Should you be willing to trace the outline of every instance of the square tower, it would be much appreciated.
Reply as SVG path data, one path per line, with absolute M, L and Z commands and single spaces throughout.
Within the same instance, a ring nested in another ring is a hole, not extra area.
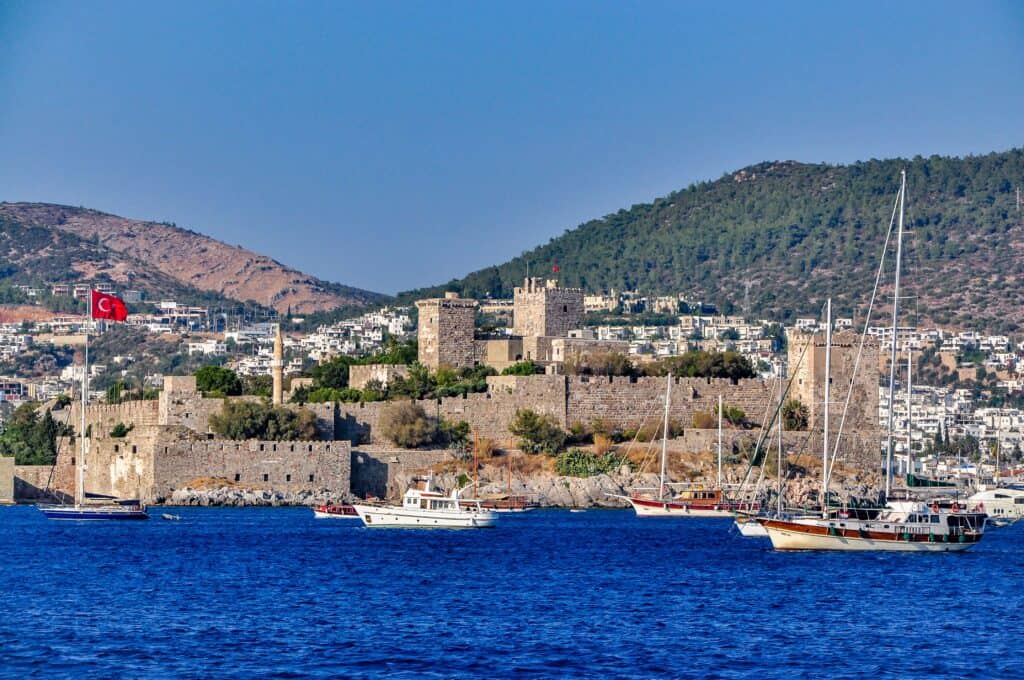
M 844 433 L 874 436 L 876 441 L 879 430 L 879 345 L 875 338 L 866 339 L 861 359 L 855 376 L 854 369 L 861 339 L 859 334 L 851 330 L 833 333 L 831 358 L 830 431 L 833 437 L 837 432 L 853 381 L 848 410 L 843 428 Z M 808 431 L 821 432 L 823 417 L 826 345 L 824 332 L 814 333 L 791 332 L 788 347 L 789 377 L 792 383 L 788 397 L 800 400 L 808 409 Z M 861 452 L 865 462 L 877 465 L 878 449 Z
M 556 280 L 550 279 L 544 282 L 541 278 L 526 278 L 523 287 L 514 288 L 514 334 L 523 337 L 567 337 L 569 331 L 581 327 L 584 317 L 584 299 L 583 290 L 578 288 L 558 288 Z
M 441 366 L 449 366 L 453 368 L 474 367 L 474 335 L 477 300 L 460 298 L 455 292 L 446 292 L 445 297 L 416 301 L 419 316 L 418 325 L 418 361 L 435 372 Z

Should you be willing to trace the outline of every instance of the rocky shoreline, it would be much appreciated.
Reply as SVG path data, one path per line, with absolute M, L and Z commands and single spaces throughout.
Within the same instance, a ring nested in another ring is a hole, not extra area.
M 495 497 L 508 494 L 527 497 L 538 502 L 543 508 L 627 508 L 630 503 L 620 496 L 628 495 L 630 489 L 640 488 L 657 489 L 658 477 L 655 473 L 640 474 L 601 474 L 583 478 L 541 474 L 530 476 L 514 476 L 510 484 L 507 480 L 485 479 L 480 482 L 478 491 L 467 490 L 465 497 Z M 220 486 L 186 487 L 174 491 L 170 497 L 158 500 L 156 505 L 179 506 L 270 507 L 301 506 L 309 507 L 327 503 L 351 502 L 356 499 L 350 494 L 326 490 L 289 492 L 224 485 Z M 853 496 L 864 499 L 878 498 L 877 474 L 859 473 L 850 477 L 838 479 L 832 489 L 841 497 Z M 787 481 L 785 495 L 789 506 L 809 506 L 817 502 L 820 489 L 820 481 L 809 476 Z M 452 473 L 441 473 L 434 476 L 435 487 L 445 492 L 459 486 L 459 477 Z M 395 477 L 393 486 L 397 489 L 404 489 L 414 482 L 412 476 Z M 774 481 L 762 484 L 768 495 L 767 502 L 773 504 L 775 496 Z M 725 477 L 726 484 L 737 484 L 741 479 L 731 474 Z

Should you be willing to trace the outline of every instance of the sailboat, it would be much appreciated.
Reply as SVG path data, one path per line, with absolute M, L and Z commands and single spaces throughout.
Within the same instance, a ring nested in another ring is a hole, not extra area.
M 764 526 L 775 550 L 897 551 L 904 552 L 945 552 L 966 550 L 981 540 L 985 526 L 986 514 L 953 507 L 950 512 L 943 512 L 940 508 L 921 503 L 905 508 L 884 510 L 872 518 L 856 517 L 846 510 L 833 511 L 828 505 L 829 459 L 829 422 L 832 332 L 831 298 L 826 305 L 825 371 L 823 417 L 823 452 L 821 517 L 775 518 L 758 518 L 758 522 Z M 901 177 L 892 323 L 892 358 L 895 365 L 899 296 L 900 268 L 906 183 L 905 170 Z M 894 374 L 891 370 L 889 398 L 889 428 L 886 470 L 886 495 L 891 491 L 893 439 L 892 426 Z
M 635 511 L 638 517 L 731 517 L 737 512 L 757 512 L 758 503 L 730 500 L 725 496 L 722 481 L 722 459 L 721 436 L 722 401 L 719 397 L 718 485 L 709 489 L 703 485 L 679 484 L 666 484 L 667 444 L 669 425 L 669 411 L 671 400 L 672 377 L 671 372 L 667 378 L 665 401 L 659 486 L 656 495 L 644 494 L 636 492 L 627 496 L 614 496 L 627 500 Z M 673 496 L 665 496 L 669 486 L 680 488 Z
M 53 520 L 144 520 L 149 518 L 144 505 L 137 499 L 122 499 L 112 496 L 85 492 L 85 477 L 87 448 L 86 439 L 86 410 L 88 403 L 88 339 L 89 327 L 85 334 L 84 364 L 82 374 L 81 430 L 79 434 L 80 447 L 76 468 L 76 482 L 74 504 L 46 504 L 37 506 L 44 516 Z M 91 290 L 90 327 L 95 319 L 122 321 L 127 317 L 127 310 L 123 301 L 116 297 L 96 290 Z

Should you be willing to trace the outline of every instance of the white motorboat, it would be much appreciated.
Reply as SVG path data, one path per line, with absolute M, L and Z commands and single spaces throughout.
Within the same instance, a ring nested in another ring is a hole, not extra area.
M 977 511 L 986 513 L 990 518 L 1015 520 L 1024 517 L 1024 490 L 1009 488 L 994 488 L 975 493 L 967 499 L 968 505 Z
M 406 491 L 401 505 L 368 505 L 357 503 L 353 504 L 354 509 L 366 527 L 405 528 L 489 528 L 496 524 L 498 517 L 496 512 L 481 507 L 481 501 L 477 499 L 463 499 L 459 497 L 458 490 L 454 490 L 447 496 L 431 489 L 431 478 L 427 478 L 423 489 L 411 488 Z

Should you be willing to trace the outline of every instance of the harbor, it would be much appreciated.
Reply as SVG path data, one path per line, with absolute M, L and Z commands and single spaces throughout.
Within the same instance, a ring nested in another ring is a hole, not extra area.
M 1024 524 L 993 532 L 969 553 L 931 556 L 891 554 L 774 553 L 767 541 L 741 538 L 725 519 L 648 520 L 620 510 L 544 510 L 503 516 L 495 528 L 482 531 L 367 530 L 357 522 L 316 520 L 306 508 L 178 508 L 179 521 L 103 524 L 49 522 L 31 507 L 3 509 L 0 548 L 7 557 L 0 579 L 4 605 L 10 613 L 47 611 L 46 626 L 24 626 L 15 614 L 0 624 L 5 674 L 25 677 L 45 667 L 49 674 L 109 674 L 114 668 L 131 677 L 194 675 L 264 677 L 285 674 L 313 677 L 437 676 L 460 678 L 507 675 L 581 677 L 732 677 L 756 670 L 763 677 L 817 676 L 824 667 L 835 677 L 899 678 L 923 672 L 937 677 L 1014 677 L 1024 670 L 1015 634 L 1006 630 L 1005 612 L 1022 605 L 1015 569 L 1024 548 Z M 907 631 L 931 630 L 914 638 L 915 654 L 907 654 Z M 949 636 L 971 654 L 949 654 Z M 55 581 L 51 574 L 76 575 Z

